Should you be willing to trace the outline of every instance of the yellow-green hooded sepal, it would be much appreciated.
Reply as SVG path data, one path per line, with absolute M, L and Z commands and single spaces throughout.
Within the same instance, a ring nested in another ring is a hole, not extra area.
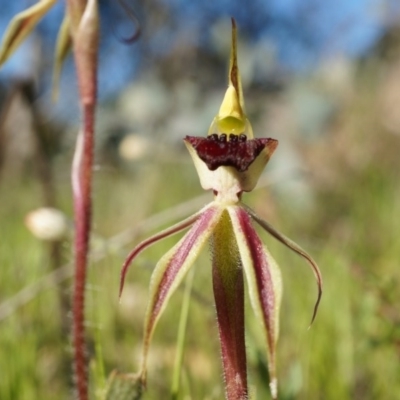
M 242 88 L 237 59 L 237 33 L 235 21 L 232 18 L 232 40 L 228 81 L 228 87 L 218 113 L 212 122 L 209 131 L 209 135 L 215 133 L 238 134 L 245 133 L 249 139 L 253 139 L 253 134 L 251 126 L 244 112 L 244 104 Z

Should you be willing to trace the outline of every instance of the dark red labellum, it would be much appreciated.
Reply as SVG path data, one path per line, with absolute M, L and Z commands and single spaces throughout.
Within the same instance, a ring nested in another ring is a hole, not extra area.
M 231 166 L 235 168 L 240 172 L 245 172 L 266 146 L 272 147 L 272 151 L 276 147 L 277 141 L 270 138 L 264 138 L 247 140 L 246 135 L 242 134 L 238 135 L 230 134 L 229 136 L 225 134 L 218 135 L 213 134 L 207 137 L 200 137 L 186 136 L 185 140 L 189 142 L 196 151 L 201 160 L 205 162 L 209 170 L 213 171 L 222 166 Z

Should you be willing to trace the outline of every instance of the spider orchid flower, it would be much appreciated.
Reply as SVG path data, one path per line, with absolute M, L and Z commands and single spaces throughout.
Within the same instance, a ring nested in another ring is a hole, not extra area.
M 219 112 L 212 122 L 207 138 L 187 136 L 184 141 L 195 164 L 202 186 L 206 190 L 213 190 L 214 200 L 198 212 L 177 224 L 147 239 L 135 247 L 126 260 L 121 271 L 120 294 L 121 295 L 127 270 L 133 259 L 147 247 L 164 238 L 190 227 L 185 236 L 169 251 L 161 259 L 156 266 L 150 282 L 150 298 L 145 323 L 142 365 L 140 373 L 144 383 L 146 378 L 146 360 L 151 339 L 157 323 L 170 298 L 194 263 L 202 248 L 209 242 L 211 247 L 213 284 L 225 381 L 226 399 L 231 400 L 248 399 L 244 323 L 244 283 L 246 279 L 252 308 L 265 334 L 271 394 L 277 400 L 276 349 L 279 327 L 279 312 L 282 290 L 280 271 L 275 261 L 261 241 L 253 225 L 254 221 L 278 240 L 308 261 L 315 275 L 318 286 L 318 295 L 312 318 L 314 320 L 322 292 L 322 279 L 318 267 L 311 257 L 296 244 L 280 233 L 248 207 L 241 202 L 242 193 L 253 190 L 265 166 L 278 144 L 276 140 L 269 138 L 255 139 L 249 122 L 244 112 L 244 105 L 236 53 L 236 26 L 232 19 L 232 44 L 229 74 L 229 84 Z

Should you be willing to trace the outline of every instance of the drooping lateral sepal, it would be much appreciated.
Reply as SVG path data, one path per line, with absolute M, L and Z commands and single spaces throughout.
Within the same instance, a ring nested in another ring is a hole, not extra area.
M 270 377 L 270 388 L 273 399 L 277 399 L 276 356 L 276 348 L 279 332 L 279 314 L 282 292 L 282 282 L 279 268 L 267 249 L 264 247 L 251 222 L 251 218 L 244 209 L 239 206 L 229 206 L 228 209 L 236 239 L 246 278 L 251 304 L 257 319 L 262 322 L 266 338 L 268 351 L 268 365 Z
M 243 272 L 238 248 L 228 212 L 224 211 L 220 220 L 214 230 L 211 240 L 212 263 L 213 269 L 213 285 L 216 308 L 224 373 L 226 400 L 243 400 L 248 398 L 245 339 L 244 320 L 244 289 Z
M 316 316 L 321 298 L 322 296 L 323 282 L 321 273 L 317 264 L 310 255 L 297 244 L 278 231 L 270 224 L 266 221 L 259 217 L 249 206 L 243 205 L 243 206 L 249 214 L 259 225 L 276 239 L 306 260 L 312 269 L 316 280 L 318 292 L 317 295 L 317 299 L 315 303 L 310 325 L 312 324 Z
M 143 346 L 143 354 L 141 372 L 143 382 L 146 382 L 146 363 L 149 345 L 155 328 L 158 321 L 170 298 L 198 256 L 201 250 L 209 238 L 219 219 L 223 209 L 216 205 L 211 205 L 204 210 L 191 228 L 181 240 L 169 251 L 160 260 L 157 264 L 151 278 L 149 293 L 149 303 L 146 315 Z
M 126 259 L 121 270 L 120 277 L 120 281 L 119 296 L 121 296 L 123 290 L 126 274 L 129 267 L 135 258 L 145 249 L 155 243 L 165 238 L 175 234 L 185 229 L 194 224 L 201 214 L 203 214 L 207 209 L 211 207 L 211 203 L 201 210 L 182 221 L 148 238 L 137 245 L 130 253 Z

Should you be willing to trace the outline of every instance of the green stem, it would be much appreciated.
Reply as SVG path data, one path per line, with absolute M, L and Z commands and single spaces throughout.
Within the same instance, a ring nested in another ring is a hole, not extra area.
M 174 365 L 172 382 L 171 393 L 171 399 L 176 400 L 178 397 L 183 359 L 185 341 L 186 329 L 189 311 L 192 286 L 194 277 L 194 273 L 195 269 L 193 267 L 189 273 L 186 282 L 182 305 L 180 318 L 178 330 L 177 347 L 177 351 Z

